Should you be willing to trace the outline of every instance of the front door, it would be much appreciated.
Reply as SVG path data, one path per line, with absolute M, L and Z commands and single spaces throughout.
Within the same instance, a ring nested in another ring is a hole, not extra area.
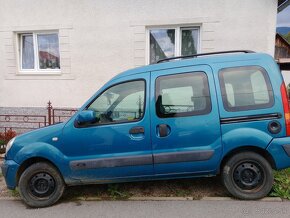
M 220 123 L 213 77 L 211 68 L 205 65 L 187 67 L 170 69 L 151 72 L 151 114 L 152 118 L 151 125 L 152 144 L 153 152 L 155 174 L 166 174 L 201 173 L 210 172 L 215 173 L 222 153 Z
M 64 154 L 68 157 L 72 176 L 75 178 L 83 180 L 86 182 L 106 179 L 110 179 L 126 177 L 148 176 L 153 174 L 153 169 L 152 150 L 150 138 L 150 119 L 148 99 L 149 99 L 149 93 L 150 73 L 138 74 L 138 78 L 131 76 L 121 80 L 117 80 L 110 86 L 100 93 L 96 97 L 84 110 L 93 110 L 96 115 L 96 121 L 92 124 L 80 127 L 76 126 L 72 120 L 66 125 L 63 132 L 65 143 L 63 148 Z

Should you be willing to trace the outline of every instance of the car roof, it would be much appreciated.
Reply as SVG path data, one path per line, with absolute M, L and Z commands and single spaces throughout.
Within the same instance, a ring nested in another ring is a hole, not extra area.
M 272 61 L 273 63 L 274 59 L 270 55 L 263 53 L 236 53 L 234 54 L 223 54 L 203 56 L 183 59 L 170 61 L 159 63 L 144 66 L 131 69 L 123 72 L 115 76 L 111 81 L 117 79 L 128 76 L 135 75 L 141 73 L 161 70 L 173 68 L 184 67 L 188 66 L 201 65 L 208 65 L 226 62 L 248 61 L 253 60 Z

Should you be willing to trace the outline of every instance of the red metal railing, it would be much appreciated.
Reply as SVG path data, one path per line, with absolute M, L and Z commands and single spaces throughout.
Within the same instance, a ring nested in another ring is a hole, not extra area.
M 17 114 L 0 114 L 0 134 L 4 135 L 11 130 L 16 134 L 20 134 L 28 131 L 46 126 L 65 121 L 71 117 L 78 110 L 74 108 L 53 108 L 51 103 L 49 100 L 47 108 L 47 114 L 39 115 Z M 5 142 L 0 140 L 0 153 L 5 152 L 5 144 L 7 141 L 5 138 Z
M 0 116 L 0 120 L 1 126 L 0 124 L 0 129 L 4 129 L 4 132 L 7 132 L 8 129 L 12 129 L 18 132 L 23 132 L 34 129 L 42 127 L 47 125 L 47 118 L 46 116 L 36 115 L 19 115 L 5 114 L 1 114 Z
M 53 109 L 52 112 L 52 121 L 53 125 L 55 123 L 63 122 L 65 121 L 75 114 L 77 110 L 75 109 Z
M 53 109 L 52 104 L 49 100 L 47 108 L 47 114 L 39 115 L 14 114 L 0 114 L 0 132 L 6 132 L 10 129 L 15 131 L 18 133 L 22 133 L 31 130 L 54 124 L 56 123 L 63 122 L 70 118 L 77 110 L 78 109 L 72 108 L 54 108 Z
M 51 103 L 49 100 L 48 104 L 48 108 L 47 106 L 48 112 L 48 125 L 49 125 L 66 121 L 68 119 L 76 113 L 77 109 L 73 108 L 53 108 Z

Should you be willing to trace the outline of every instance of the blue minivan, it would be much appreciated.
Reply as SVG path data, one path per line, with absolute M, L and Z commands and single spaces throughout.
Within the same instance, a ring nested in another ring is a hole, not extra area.
M 270 55 L 248 51 L 228 51 L 171 58 L 163 60 L 159 63 L 126 71 L 114 77 L 90 98 L 73 117 L 66 122 L 42 128 L 13 138 L 7 145 L 5 159 L 1 168 L 8 188 L 14 190 L 17 186 L 24 202 L 31 207 L 44 207 L 56 203 L 63 193 L 66 186 L 88 184 L 140 181 L 209 176 L 221 175 L 223 184 L 234 197 L 241 199 L 258 199 L 267 195 L 272 188 L 273 180 L 273 169 L 277 170 L 290 167 L 290 114 L 287 93 L 279 67 Z

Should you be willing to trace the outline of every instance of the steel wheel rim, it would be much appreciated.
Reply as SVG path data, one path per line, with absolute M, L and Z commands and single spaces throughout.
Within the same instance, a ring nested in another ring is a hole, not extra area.
M 32 195 L 36 197 L 43 198 L 51 196 L 54 192 L 56 188 L 56 184 L 54 178 L 49 174 L 45 172 L 41 172 L 43 173 L 39 173 L 35 174 L 30 178 L 29 183 L 29 191 Z
M 236 186 L 244 191 L 248 191 L 249 192 L 254 191 L 261 188 L 263 186 L 265 179 L 265 174 L 263 169 L 259 163 L 252 161 L 244 161 L 239 163 L 235 166 L 235 167 L 233 171 L 232 178 Z

